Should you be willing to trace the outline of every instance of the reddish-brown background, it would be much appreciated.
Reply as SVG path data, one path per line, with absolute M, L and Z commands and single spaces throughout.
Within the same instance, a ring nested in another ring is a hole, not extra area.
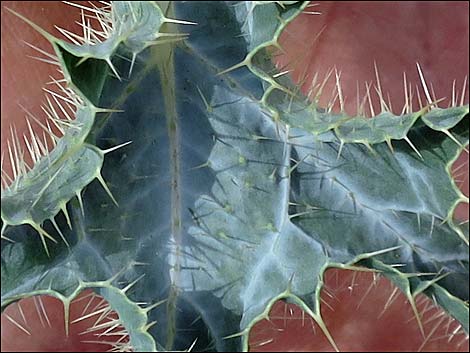
M 282 64 L 306 56 L 293 74 L 300 76 L 306 67 L 308 72 L 319 72 L 320 76 L 333 66 L 340 70 L 343 90 L 347 98 L 347 110 L 352 111 L 356 93 L 356 82 L 362 83 L 361 93 L 365 93 L 363 82 L 374 80 L 374 60 L 378 64 L 382 85 L 390 94 L 395 110 L 403 104 L 402 71 L 406 72 L 410 82 L 419 84 L 415 63 L 419 60 L 428 82 L 432 82 L 438 97 L 450 97 L 453 79 L 457 79 L 457 88 L 461 90 L 464 76 L 469 73 L 469 2 L 319 2 L 318 6 L 309 10 L 321 11 L 324 15 L 304 15 L 291 25 L 282 40 L 287 54 L 279 59 Z M 39 55 L 20 41 L 24 40 L 42 48 L 49 49 L 45 40 L 27 26 L 5 10 L 5 5 L 19 12 L 54 34 L 54 24 L 76 31 L 81 29 L 72 23 L 79 19 L 79 10 L 58 2 L 21 2 L 4 1 L 1 10 L 1 89 L 1 144 L 3 153 L 10 126 L 13 122 L 21 133 L 25 127 L 24 113 L 17 107 L 18 102 L 35 114 L 41 116 L 39 106 L 43 99 L 42 87 L 56 68 L 30 59 L 26 55 Z M 400 297 L 379 319 L 378 317 L 393 289 L 384 280 L 367 293 L 371 280 L 370 276 L 364 275 L 356 277 L 357 285 L 352 293 L 346 289 L 351 282 L 351 273 L 341 272 L 338 277 L 332 273 L 326 284 L 335 295 L 333 299 L 324 294 L 325 299 L 335 311 L 324 308 L 326 321 L 341 350 L 416 350 L 423 340 L 414 321 L 406 322 L 411 316 L 410 309 Z M 269 342 L 258 348 L 266 350 L 321 350 L 330 349 L 320 334 L 313 335 L 311 325 L 298 320 L 274 320 L 275 330 L 270 322 L 257 327 L 252 338 L 253 345 Z M 30 311 L 33 336 L 25 336 L 2 316 L 2 350 L 35 349 L 58 350 L 78 348 L 76 338 L 63 345 L 63 331 L 59 329 L 44 329 Z M 425 346 L 424 350 L 468 350 L 468 342 L 457 337 L 446 345 L 447 339 L 435 339 L 446 332 L 437 330 Z M 467 163 L 465 175 L 459 177 L 464 192 L 468 195 L 468 154 L 464 154 L 457 163 Z M 46 302 L 50 316 L 60 317 L 60 307 L 52 301 Z M 468 218 L 468 206 L 459 209 L 459 218 Z M 276 315 L 284 316 L 284 306 L 280 303 L 276 308 Z M 438 322 L 437 318 L 426 326 L 428 333 Z M 313 40 L 323 27 L 323 32 L 314 43 Z M 366 298 L 357 310 L 358 304 L 366 293 Z M 325 91 L 332 91 L 333 83 Z M 98 349 L 90 345 L 88 349 Z

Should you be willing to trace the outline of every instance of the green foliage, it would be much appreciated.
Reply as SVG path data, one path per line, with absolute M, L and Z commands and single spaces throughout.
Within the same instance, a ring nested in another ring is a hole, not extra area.
M 290 2 L 116 2 L 111 9 L 98 12 L 107 40 L 74 45 L 44 34 L 51 42 L 72 92 L 66 98 L 75 102 L 76 116 L 48 156 L 34 155 L 39 159 L 31 171 L 22 173 L 2 194 L 2 307 L 29 295 L 47 294 L 59 297 L 66 306 L 83 288 L 92 288 L 107 299 L 130 334 L 130 345 L 136 350 L 186 349 L 196 340 L 195 350 L 247 350 L 250 327 L 265 317 L 276 300 L 284 298 L 301 306 L 318 323 L 331 342 L 335 344 L 321 318 L 319 296 L 325 269 L 369 267 L 389 277 L 413 303 L 416 296 L 424 292 L 457 319 L 468 333 L 468 231 L 454 223 L 453 212 L 458 203 L 466 200 L 450 177 L 450 166 L 468 142 L 468 105 L 443 109 L 430 106 L 398 117 L 384 110 L 374 119 L 332 113 L 307 100 L 285 76 L 277 76 L 269 54 L 286 25 L 305 9 L 306 3 Z

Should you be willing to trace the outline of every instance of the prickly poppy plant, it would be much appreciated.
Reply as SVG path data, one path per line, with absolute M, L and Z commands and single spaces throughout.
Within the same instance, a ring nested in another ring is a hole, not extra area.
M 55 51 L 51 54 L 38 49 L 48 61 L 59 65 L 61 76 L 52 81 L 59 91 L 50 91 L 43 110 L 49 121 L 44 124 L 27 111 L 29 124 L 42 126 L 44 133 L 31 132 L 24 149 L 13 129 L 6 156 L 11 160 L 12 176 L 2 173 L 3 186 L 1 202 L 2 240 L 2 309 L 23 298 L 38 295 L 54 296 L 63 302 L 65 332 L 70 328 L 70 305 L 80 292 L 89 289 L 107 301 L 90 315 L 99 316 L 89 331 L 122 328 L 125 339 L 115 342 L 114 349 L 141 351 L 172 350 L 248 350 L 250 330 L 265 317 L 280 298 L 297 305 L 316 322 L 334 349 L 340 350 L 322 317 L 320 294 L 327 268 L 367 271 L 387 277 L 401 290 L 411 304 L 416 322 L 424 336 L 424 324 L 416 303 L 418 296 L 425 294 L 448 313 L 468 334 L 468 225 L 453 220 L 457 204 L 468 201 L 452 180 L 450 167 L 468 144 L 468 106 L 454 93 L 450 107 L 440 107 L 418 64 L 424 96 L 418 107 L 413 107 L 412 92 L 405 81 L 405 104 L 400 115 L 393 112 L 381 88 L 378 71 L 376 91 L 380 101 L 380 111 L 373 111 L 369 89 L 354 115 L 346 115 L 338 71 L 329 75 L 336 83 L 336 96 L 325 108 L 318 104 L 327 78 L 314 83 L 306 95 L 273 60 L 283 29 L 299 15 L 309 10 L 309 2 L 281 1 L 273 2 L 117 2 L 89 10 L 100 30 L 93 29 L 83 16 L 83 37 L 63 30 L 69 41 L 59 40 L 18 13 L 14 13 L 46 37 Z M 112 310 L 116 315 L 102 322 Z M 341 111 L 332 109 L 337 101 Z

